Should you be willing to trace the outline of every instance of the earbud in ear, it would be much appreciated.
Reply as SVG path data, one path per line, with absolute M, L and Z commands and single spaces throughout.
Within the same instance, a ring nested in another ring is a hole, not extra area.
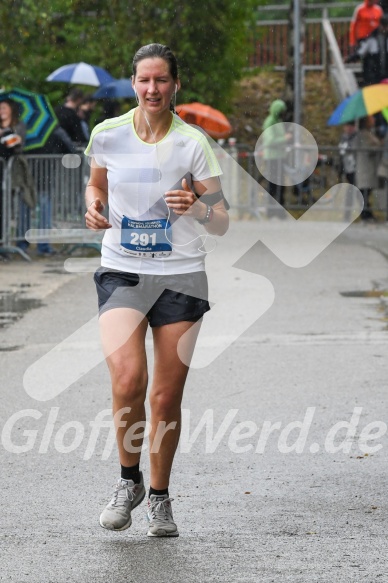
M 175 84 L 175 94 L 177 92 L 178 88 L 177 84 Z

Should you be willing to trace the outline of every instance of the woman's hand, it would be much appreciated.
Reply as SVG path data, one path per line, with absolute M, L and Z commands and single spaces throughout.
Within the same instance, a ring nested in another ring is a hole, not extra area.
M 180 215 L 186 214 L 186 216 L 190 216 L 196 219 L 202 219 L 205 217 L 207 210 L 206 204 L 200 202 L 194 192 L 190 188 L 185 177 L 182 181 L 182 190 L 177 190 L 167 191 L 165 194 L 165 200 L 167 205 L 175 214 Z
M 6 147 L 10 149 L 13 148 L 22 143 L 22 139 L 20 135 L 13 133 L 9 134 L 2 138 L 2 142 Z
M 20 135 L 16 134 L 14 134 L 13 141 L 13 145 L 17 145 L 22 143 L 22 137 Z
M 101 214 L 104 210 L 104 206 L 100 199 L 96 198 L 89 205 L 85 214 L 86 226 L 90 229 L 96 231 L 107 229 L 111 228 L 112 226 L 105 217 Z

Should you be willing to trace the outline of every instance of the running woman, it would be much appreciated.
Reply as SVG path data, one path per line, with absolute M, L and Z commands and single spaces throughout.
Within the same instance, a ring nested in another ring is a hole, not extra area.
M 153 334 L 154 362 L 153 378 L 149 393 L 150 415 L 150 481 L 147 515 L 149 521 L 148 536 L 178 536 L 178 530 L 173 518 L 169 488 L 170 474 L 180 434 L 182 396 L 191 358 L 204 313 L 210 309 L 207 299 L 207 281 L 204 263 L 205 255 L 198 229 L 213 235 L 224 235 L 228 228 L 229 221 L 219 177 L 222 173 L 207 139 L 200 131 L 182 121 L 175 113 L 176 94 L 180 87 L 177 62 L 170 48 L 159 44 L 150 44 L 139 49 L 134 58 L 132 82 L 139 105 L 121 117 L 107 120 L 94 128 L 86 153 L 91 159 L 91 174 L 86 190 L 86 226 L 94 231 L 104 229 L 101 264 L 94 277 L 98 296 L 102 344 L 111 379 L 114 421 L 121 468 L 121 474 L 112 498 L 100 516 L 100 526 L 112 530 L 125 530 L 132 524 L 131 512 L 145 497 L 144 478 L 139 466 L 145 423 L 145 403 L 148 381 L 145 335 L 149 324 Z M 109 202 L 109 220 L 102 212 Z

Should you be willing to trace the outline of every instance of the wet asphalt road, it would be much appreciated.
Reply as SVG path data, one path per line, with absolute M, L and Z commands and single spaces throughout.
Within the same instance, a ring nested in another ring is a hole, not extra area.
M 116 480 L 118 463 L 116 451 L 110 447 L 108 426 L 101 428 L 94 446 L 93 421 L 111 406 L 108 372 L 101 358 L 96 325 L 96 300 L 91 274 L 62 274 L 58 259 L 32 267 L 20 262 L 0 266 L 0 289 L 12 289 L 11 281 L 34 284 L 27 297 L 43 304 L 0 328 L 1 391 L 1 480 L 0 581 L 24 583 L 105 582 L 285 582 L 388 582 L 387 545 L 387 431 L 387 378 L 388 314 L 385 295 L 361 293 L 388 290 L 388 228 L 354 225 L 308 266 L 297 270 L 286 266 L 259 242 L 238 263 L 240 268 L 270 279 L 276 293 L 273 306 L 206 367 L 191 370 L 184 397 L 185 426 L 170 486 L 179 539 L 147 539 L 144 501 L 133 513 L 133 527 L 119 534 L 101 530 L 97 520 Z M 29 394 L 22 382 L 31 387 L 31 369 L 55 346 L 57 352 L 42 381 L 54 392 L 59 379 L 75 371 L 80 378 L 60 394 L 44 402 Z M 216 328 L 211 342 L 225 343 L 225 329 L 237 329 L 246 309 L 261 301 L 254 286 L 241 298 L 236 297 L 237 310 L 225 312 L 225 324 Z M 244 247 L 244 241 L 258 228 L 283 230 L 282 223 L 262 224 L 233 223 L 234 245 Z M 214 285 L 218 299 L 230 292 L 230 281 L 220 267 L 228 252 L 221 245 L 215 267 Z M 297 452 L 292 450 L 300 433 L 297 422 L 308 428 Z M 207 438 L 205 426 L 194 440 L 195 430 L 206 417 L 209 424 Z M 145 452 L 142 470 L 148 476 L 148 460 Z M 381 447 L 365 456 L 366 445 Z M 90 330 L 81 327 L 93 319 Z M 353 415 L 352 432 L 346 434 Z

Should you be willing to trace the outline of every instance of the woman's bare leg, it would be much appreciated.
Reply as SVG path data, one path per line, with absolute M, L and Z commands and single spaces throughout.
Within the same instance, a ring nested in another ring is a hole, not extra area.
M 191 322 L 181 322 L 153 328 L 154 348 L 154 375 L 150 395 L 151 417 L 150 450 L 150 460 L 151 470 L 150 483 L 153 489 L 162 490 L 168 488 L 172 464 L 179 439 L 181 423 L 181 404 L 184 387 L 189 368 L 179 357 L 177 351 L 177 345 L 182 336 L 187 332 L 184 339 L 184 362 L 189 364 L 201 324 L 201 320 L 195 323 Z
M 113 411 L 116 427 L 116 435 L 121 465 L 130 467 L 139 463 L 143 439 L 129 440 L 131 429 L 135 423 L 145 422 L 145 414 L 144 403 L 146 396 L 148 379 L 146 354 L 145 349 L 145 337 L 148 323 L 144 315 L 136 310 L 128 308 L 116 308 L 103 313 L 100 317 L 100 329 L 103 348 L 110 373 L 112 385 Z M 135 434 L 144 433 L 140 428 Z M 128 408 L 127 412 L 121 413 L 121 410 Z M 124 438 L 128 430 L 127 439 Z

